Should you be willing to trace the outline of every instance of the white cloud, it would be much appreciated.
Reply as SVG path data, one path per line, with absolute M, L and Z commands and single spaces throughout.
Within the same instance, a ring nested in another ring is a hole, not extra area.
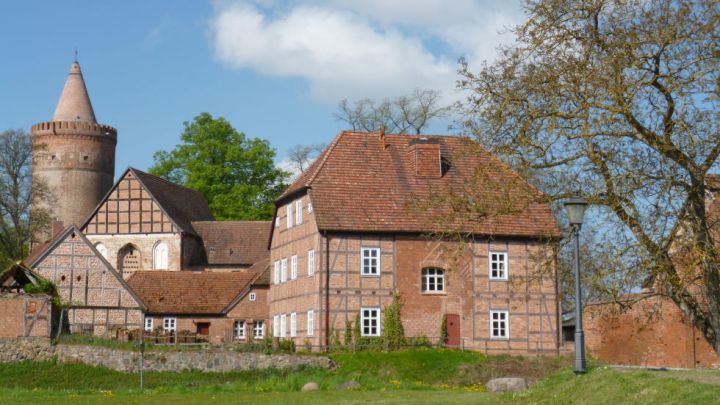
M 442 0 L 398 0 L 394 1 L 366 0 L 289 1 L 282 4 L 272 1 L 216 3 L 216 14 L 211 23 L 211 32 L 217 58 L 230 66 L 240 69 L 251 69 L 262 74 L 284 77 L 299 77 L 308 80 L 313 94 L 322 100 L 333 103 L 343 98 L 357 99 L 363 97 L 380 98 L 406 94 L 416 87 L 440 89 L 452 100 L 456 80 L 457 58 L 464 55 L 472 62 L 493 58 L 497 45 L 508 42 L 509 36 L 501 36 L 496 33 L 514 22 L 517 12 L 510 7 L 491 9 L 474 0 L 457 0 L 449 3 Z M 443 50 L 426 45 L 433 41 L 442 45 Z

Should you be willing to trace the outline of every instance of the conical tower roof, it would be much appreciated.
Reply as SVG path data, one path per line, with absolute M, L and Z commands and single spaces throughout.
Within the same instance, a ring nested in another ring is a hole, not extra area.
M 58 103 L 53 117 L 53 121 L 82 121 L 96 123 L 96 119 L 85 84 L 79 63 L 76 60 L 71 66 L 64 88 Z

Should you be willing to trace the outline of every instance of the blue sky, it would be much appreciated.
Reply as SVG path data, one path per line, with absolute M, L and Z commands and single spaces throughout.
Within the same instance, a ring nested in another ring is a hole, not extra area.
M 0 6 L 0 42 L 4 61 L 0 66 L 0 89 L 3 94 L 0 111 L 0 130 L 15 128 L 29 129 L 32 124 L 51 119 L 76 48 L 97 118 L 119 130 L 116 173 L 131 165 L 143 170 L 152 165 L 152 153 L 159 149 L 170 149 L 178 142 L 183 123 L 203 111 L 225 118 L 246 135 L 268 139 L 282 160 L 291 145 L 327 142 L 344 126 L 332 117 L 339 99 L 380 98 L 409 93 L 414 87 L 441 89 L 448 104 L 462 96 L 454 90 L 456 60 L 464 55 L 477 67 L 482 60 L 492 59 L 497 45 L 509 42 L 510 35 L 498 32 L 523 18 L 516 1 L 421 0 L 233 1 L 27 1 L 3 2 Z M 448 123 L 438 122 L 429 130 L 444 133 Z

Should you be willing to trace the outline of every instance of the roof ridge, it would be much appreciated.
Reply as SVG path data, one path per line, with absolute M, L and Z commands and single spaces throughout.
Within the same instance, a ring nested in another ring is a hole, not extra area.
M 157 175 L 152 174 L 130 166 L 128 166 L 128 170 L 138 173 L 138 172 L 143 175 L 151 176 L 153 179 L 157 179 L 168 184 L 173 186 L 177 188 L 181 188 L 198 194 L 203 195 L 200 191 L 193 189 L 183 185 L 178 184 L 162 177 Z

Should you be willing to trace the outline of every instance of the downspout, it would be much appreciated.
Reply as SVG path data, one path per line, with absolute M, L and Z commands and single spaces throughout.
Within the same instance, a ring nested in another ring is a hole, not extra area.
M 329 327 L 330 311 L 329 298 L 330 276 L 330 268 L 329 263 L 330 259 L 329 246 L 329 239 L 327 231 L 322 231 L 325 239 L 325 257 L 325 265 L 326 269 L 325 274 L 325 317 L 324 321 L 325 325 L 324 338 L 324 350 L 327 351 L 329 344 Z

